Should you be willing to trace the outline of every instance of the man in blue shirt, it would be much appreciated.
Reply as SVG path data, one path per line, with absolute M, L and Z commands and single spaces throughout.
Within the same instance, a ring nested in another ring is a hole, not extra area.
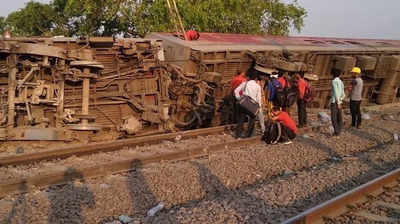
M 270 102 L 274 102 L 276 94 L 278 88 L 281 88 L 281 85 L 277 79 L 278 78 L 278 74 L 274 73 L 271 75 L 270 76 L 270 80 L 269 80 L 267 88 L 268 88 L 268 99 Z
M 341 131 L 341 129 L 343 126 L 343 122 L 342 107 L 343 101 L 345 97 L 344 89 L 344 85 L 342 81 L 339 77 L 341 73 L 338 71 L 334 70 L 333 74 L 334 78 L 332 81 L 331 96 L 330 103 L 332 104 L 330 105 L 331 111 L 331 117 L 332 123 L 334 130 L 334 136 L 339 136 Z

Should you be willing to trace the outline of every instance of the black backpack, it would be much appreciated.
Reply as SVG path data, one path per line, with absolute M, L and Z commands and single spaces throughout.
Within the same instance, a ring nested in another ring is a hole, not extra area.
M 268 144 L 276 143 L 280 140 L 281 136 L 281 124 L 278 122 L 272 121 L 270 120 L 265 122 L 265 131 L 262 137 L 262 140 L 266 142 Z
M 287 107 L 291 107 L 297 100 L 298 95 L 298 91 L 297 88 L 287 88 L 286 91 L 286 99 L 285 106 Z
M 306 102 L 312 102 L 315 96 L 315 94 L 310 84 L 307 81 L 305 91 L 303 99 Z
M 274 105 L 280 107 L 291 107 L 297 100 L 297 94 L 298 96 L 297 89 L 295 88 L 279 88 L 281 89 L 277 89 L 276 96 L 275 95 Z

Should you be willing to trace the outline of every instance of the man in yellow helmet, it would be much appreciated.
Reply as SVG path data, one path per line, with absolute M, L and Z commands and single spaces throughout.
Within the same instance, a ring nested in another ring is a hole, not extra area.
M 361 78 L 361 69 L 358 67 L 354 67 L 351 72 L 353 79 L 351 83 L 350 104 L 350 108 L 352 119 L 352 127 L 355 127 L 359 129 L 361 126 L 361 119 L 362 121 L 360 107 L 362 99 L 363 81 Z

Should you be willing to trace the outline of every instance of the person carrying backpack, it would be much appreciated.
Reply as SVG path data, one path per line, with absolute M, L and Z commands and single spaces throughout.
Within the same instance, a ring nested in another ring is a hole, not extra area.
M 268 85 L 266 86 L 268 90 L 268 101 L 273 102 L 275 101 L 276 95 L 278 89 L 282 88 L 281 85 L 277 79 L 278 77 L 278 75 L 273 73 L 270 77 L 268 83 Z
M 242 83 L 234 90 L 234 94 L 235 98 L 239 101 L 244 97 L 249 98 L 261 107 L 261 87 L 256 81 L 258 74 L 254 69 L 250 68 L 247 72 L 246 76 L 248 77 L 248 81 Z M 241 105 L 239 105 L 238 121 L 235 132 L 235 138 L 247 138 L 252 136 L 254 132 L 255 120 L 258 113 L 253 113 L 246 108 Z M 249 119 L 248 129 L 246 134 L 242 133 L 243 131 L 243 123 L 246 117 L 248 115 Z M 242 92 L 242 94 L 239 93 Z
M 297 81 L 298 95 L 297 103 L 298 113 L 298 118 L 299 128 L 306 127 L 307 125 L 307 116 L 306 105 L 307 103 L 305 99 L 305 94 L 308 83 L 304 80 L 304 72 L 301 72 L 296 74 Z

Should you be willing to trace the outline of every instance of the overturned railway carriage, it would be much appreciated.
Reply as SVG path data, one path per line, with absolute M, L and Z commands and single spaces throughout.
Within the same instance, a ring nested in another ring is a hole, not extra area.
M 185 126 L 185 122 L 178 122 L 186 116 L 187 111 L 192 111 L 195 103 L 201 104 L 205 97 L 200 97 L 202 93 L 196 94 L 196 101 L 180 102 L 169 99 L 174 98 L 170 93 L 193 95 L 193 88 L 208 86 L 202 80 L 185 78 L 179 68 L 162 64 L 163 53 L 160 41 L 145 39 L 131 39 L 95 38 L 85 39 L 63 38 L 16 38 L 0 40 L 0 140 L 93 140 L 97 138 L 101 140 L 113 139 L 125 135 L 142 135 L 175 130 L 175 126 L 181 125 Z M 190 89 L 189 93 L 181 92 Z
M 210 79 L 214 77 L 205 77 L 204 72 L 220 74 L 222 77 L 215 90 L 215 98 L 217 106 L 221 106 L 223 98 L 230 94 L 230 81 L 238 70 L 245 70 L 249 68 L 254 60 L 266 70 L 273 70 L 277 69 L 287 72 L 288 78 L 295 73 L 301 71 L 311 74 L 319 80 L 310 81 L 316 93 L 315 100 L 308 106 L 323 108 L 329 104 L 330 82 L 334 71 L 343 73 L 342 78 L 346 86 L 350 86 L 350 71 L 354 65 L 362 68 L 364 81 L 363 102 L 375 102 L 379 104 L 392 103 L 396 98 L 397 91 L 400 84 L 400 40 L 349 39 L 331 38 L 291 37 L 261 36 L 238 34 L 201 33 L 199 41 L 185 41 L 167 33 L 154 33 L 150 37 L 162 40 L 165 52 L 165 57 L 168 62 L 181 66 L 186 73 Z
M 311 106 L 316 107 L 325 107 L 328 103 L 331 75 L 334 70 L 344 73 L 344 81 L 348 84 L 350 80 L 349 72 L 354 65 L 359 66 L 364 72 L 365 85 L 363 95 L 365 101 L 375 101 L 381 104 L 393 102 L 400 84 L 400 41 L 382 40 L 365 40 L 343 39 L 267 37 L 248 35 L 203 33 L 198 41 L 184 41 L 171 34 L 161 33 L 154 33 L 147 39 L 77 38 L 13 38 L 0 40 L 0 140 L 108 140 L 126 136 L 136 136 L 219 125 L 230 122 L 223 99 L 230 94 L 230 81 L 238 70 L 246 70 L 255 62 L 266 70 L 280 69 L 290 74 L 301 71 L 316 75 L 319 79 L 311 83 L 318 94 Z

